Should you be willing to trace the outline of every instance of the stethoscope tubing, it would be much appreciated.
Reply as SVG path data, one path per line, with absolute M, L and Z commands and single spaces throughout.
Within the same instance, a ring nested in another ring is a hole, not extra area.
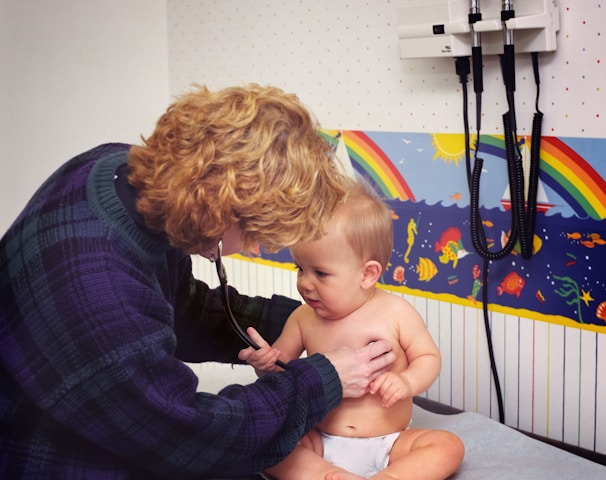
M 227 314 L 228 319 L 232 328 L 242 341 L 256 350 L 260 350 L 260 346 L 250 338 L 237 321 L 231 307 L 226 271 L 222 261 L 222 242 L 220 241 L 217 248 L 217 257 L 211 257 L 210 260 L 215 263 L 218 279 L 219 277 L 220 286 L 224 308 Z M 279 359 L 274 363 L 282 369 L 286 369 L 286 364 Z

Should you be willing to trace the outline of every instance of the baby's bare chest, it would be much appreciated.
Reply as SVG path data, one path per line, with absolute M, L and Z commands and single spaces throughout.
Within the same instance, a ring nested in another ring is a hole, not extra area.
M 392 322 L 385 321 L 381 322 L 373 322 L 371 318 L 366 321 L 325 321 L 321 323 L 307 325 L 303 333 L 308 351 L 312 349 L 319 351 L 344 347 L 358 348 L 380 339 L 392 341 L 397 340 L 398 332 Z

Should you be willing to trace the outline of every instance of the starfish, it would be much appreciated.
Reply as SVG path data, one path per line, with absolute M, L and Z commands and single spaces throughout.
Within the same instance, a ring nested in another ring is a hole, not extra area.
M 589 306 L 589 302 L 592 301 L 594 301 L 595 300 L 591 297 L 590 292 L 582 290 L 582 295 L 578 298 L 581 298 L 579 299 L 585 302 L 586 306 Z

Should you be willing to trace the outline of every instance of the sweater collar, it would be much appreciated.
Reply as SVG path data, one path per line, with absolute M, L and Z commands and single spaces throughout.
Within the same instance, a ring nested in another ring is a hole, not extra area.
M 145 261 L 157 261 L 171 248 L 164 234 L 150 231 L 145 225 L 143 218 L 136 210 L 137 191 L 127 182 L 128 168 L 126 164 L 128 156 L 128 151 L 113 154 L 98 160 L 92 168 L 87 181 L 87 192 L 91 208 L 110 229 L 129 243 Z

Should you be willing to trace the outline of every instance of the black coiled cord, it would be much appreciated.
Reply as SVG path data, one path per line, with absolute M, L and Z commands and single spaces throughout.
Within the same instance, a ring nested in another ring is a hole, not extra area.
M 533 241 L 536 222 L 538 188 L 540 165 L 540 155 L 541 137 L 543 114 L 539 109 L 540 83 L 538 60 L 538 53 L 534 51 L 531 55 L 533 67 L 533 72 L 536 86 L 535 113 L 533 119 L 531 138 L 530 163 L 529 175 L 528 196 L 525 217 L 525 221 L 522 225 L 527 229 L 522 234 L 521 253 L 523 258 L 528 259 L 533 255 Z
M 469 58 L 461 57 L 456 59 L 456 69 L 462 85 L 464 106 L 463 111 L 466 149 L 465 153 L 468 183 L 470 195 L 470 221 L 471 237 L 474 248 L 483 259 L 482 289 L 483 317 L 486 331 L 489 357 L 497 398 L 500 422 L 504 424 L 504 408 L 501 388 L 494 353 L 488 309 L 488 278 L 489 262 L 502 259 L 509 255 L 519 240 L 522 258 L 528 259 L 532 256 L 534 234 L 536 222 L 538 183 L 540 166 L 540 148 L 543 113 L 538 108 L 539 103 L 540 85 L 537 53 L 532 53 L 533 70 L 536 86 L 535 114 L 533 118 L 531 142 L 528 194 L 525 199 L 525 189 L 524 172 L 516 129 L 514 98 L 515 83 L 511 81 L 514 73 L 506 73 L 507 98 L 509 111 L 502 116 L 505 134 L 505 146 L 511 204 L 511 230 L 507 241 L 500 251 L 492 251 L 488 249 L 485 233 L 480 212 L 480 179 L 484 160 L 478 155 L 481 150 L 480 132 L 482 85 L 480 68 L 474 68 L 474 81 L 476 97 L 477 135 L 476 141 L 473 170 L 471 166 L 470 139 L 467 101 L 467 76 L 469 72 Z M 474 57 L 474 66 L 481 64 Z
M 479 212 L 479 183 L 482 166 L 482 160 L 477 157 L 477 147 L 476 151 L 476 159 L 473 174 L 471 169 L 470 134 L 469 124 L 467 78 L 470 72 L 470 63 L 468 57 L 457 57 L 455 61 L 456 71 L 462 85 L 463 99 L 463 116 L 465 139 L 465 152 L 467 175 L 470 195 L 478 197 L 471 204 L 471 214 L 472 222 L 478 221 L 481 226 L 481 218 Z M 489 260 L 484 256 L 483 264 L 482 293 L 483 315 L 486 334 L 490 365 L 497 396 L 499 416 L 499 421 L 504 424 L 504 407 L 499 377 L 494 354 L 491 329 L 489 320 L 487 288 Z M 477 102 L 476 107 L 477 117 L 477 145 L 479 145 L 482 83 L 481 78 L 481 68 L 474 70 L 474 83 Z M 475 229 L 481 237 L 482 245 L 486 244 L 483 228 Z M 474 65 L 482 65 L 479 61 Z M 472 185 L 477 185 L 477 188 L 472 188 Z
M 480 181 L 483 165 L 483 159 L 478 156 L 480 145 L 478 132 L 472 173 L 470 185 L 470 218 L 471 240 L 476 252 L 484 258 L 493 261 L 505 258 L 513 249 L 518 240 L 520 229 L 520 208 L 524 208 L 523 193 L 523 173 L 521 163 L 514 153 L 513 137 L 511 133 L 510 114 L 506 113 L 503 117 L 504 125 L 506 131 L 505 140 L 507 168 L 510 188 L 512 219 L 510 235 L 505 245 L 498 251 L 492 251 L 488 249 L 480 211 Z M 520 194 L 522 194 L 522 201 L 520 206 Z

